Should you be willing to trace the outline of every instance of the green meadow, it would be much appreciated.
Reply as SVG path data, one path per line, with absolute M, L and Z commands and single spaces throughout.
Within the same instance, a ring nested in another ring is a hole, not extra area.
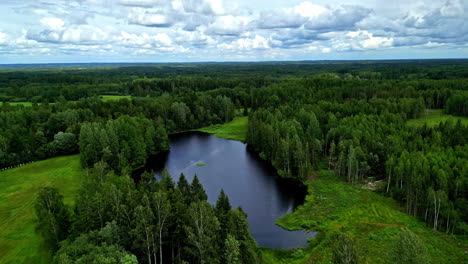
M 126 99 L 131 100 L 132 96 L 128 96 L 112 95 L 100 95 L 99 98 L 104 102 L 113 101 L 117 101 L 122 99 Z M 30 102 L 8 102 L 9 105 L 13 106 L 17 106 L 32 107 L 34 103 Z M 49 103 L 49 105 L 56 104 L 54 103 Z M 39 106 L 42 103 L 38 103 Z M 68 101 L 71 102 L 76 102 L 74 101 Z
M 440 109 L 430 109 L 426 110 L 422 117 L 415 119 L 411 119 L 407 121 L 407 125 L 410 126 L 423 126 L 426 122 L 427 126 L 432 127 L 437 125 L 442 122 L 444 122 L 450 120 L 454 122 L 461 120 L 462 123 L 466 125 L 468 124 L 468 119 L 467 117 L 455 116 L 447 114 L 444 113 L 444 110 Z
M 427 252 L 428 263 L 438 264 L 447 263 L 462 263 L 466 257 L 465 251 L 468 245 L 466 240 L 461 240 L 441 232 L 433 230 L 422 222 L 404 212 L 403 208 L 394 200 L 370 190 L 348 184 L 328 170 L 320 170 L 316 179 L 307 181 L 308 193 L 304 205 L 300 206 L 292 213 L 277 220 L 277 224 L 289 230 L 302 229 L 318 232 L 315 239 L 310 239 L 308 247 L 304 249 L 288 250 L 278 250 L 263 248 L 261 250 L 264 263 L 331 263 L 332 255 L 332 246 L 335 234 L 339 232 L 345 232 L 354 239 L 361 263 L 394 263 L 391 258 L 392 250 L 396 242 L 398 232 L 405 227 L 409 229 L 419 236 Z
M 72 155 L 53 158 L 32 163 L 0 172 L 0 263 L 8 264 L 19 263 L 50 263 L 51 257 L 51 253 L 49 249 L 43 245 L 41 236 L 35 232 L 35 222 L 36 218 L 34 208 L 34 204 L 37 193 L 40 188 L 44 186 L 52 186 L 58 188 L 64 197 L 64 200 L 67 205 L 73 205 L 76 194 L 81 185 L 83 179 L 83 175 L 78 155 Z
M 248 117 L 236 117 L 230 122 L 222 124 L 218 124 L 202 128 L 195 130 L 198 131 L 205 132 L 214 134 L 217 137 L 226 139 L 237 140 L 245 143 L 247 131 Z
M 111 101 L 115 101 L 123 99 L 126 99 L 131 100 L 132 96 L 127 96 L 111 95 L 104 95 L 100 96 L 101 100 L 105 102 Z

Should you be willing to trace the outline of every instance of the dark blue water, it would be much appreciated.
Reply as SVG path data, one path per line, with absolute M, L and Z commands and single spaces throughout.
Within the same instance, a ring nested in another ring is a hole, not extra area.
M 246 149 L 246 144 L 236 141 L 221 139 L 206 133 L 192 132 L 171 136 L 170 149 L 168 153 L 157 159 L 156 163 L 156 173 L 160 174 L 163 168 L 166 167 L 176 183 L 181 172 L 185 174 L 190 183 L 196 173 L 207 192 L 209 203 L 215 204 L 221 189 L 225 191 L 228 196 L 233 207 L 241 206 L 248 215 L 248 221 L 250 225 L 250 230 L 257 242 L 261 246 L 276 248 L 289 248 L 306 246 L 308 238 L 314 237 L 315 233 L 308 233 L 301 231 L 288 231 L 275 224 L 275 220 L 284 215 L 291 212 L 296 206 L 303 203 L 306 192 L 303 186 L 299 186 L 287 180 L 279 179 L 276 175 L 274 168 L 255 154 Z M 199 168 L 196 163 L 207 163 Z

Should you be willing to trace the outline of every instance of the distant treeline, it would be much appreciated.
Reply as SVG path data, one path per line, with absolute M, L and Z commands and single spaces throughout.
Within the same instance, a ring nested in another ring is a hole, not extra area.
M 58 102 L 62 98 L 66 100 L 77 100 L 81 98 L 103 94 L 116 94 L 140 96 L 158 95 L 164 92 L 170 92 L 190 90 L 208 90 L 220 88 L 249 87 L 262 87 L 285 79 L 304 78 L 313 76 L 340 79 L 356 79 L 376 81 L 392 80 L 396 81 L 427 80 L 452 80 L 461 82 L 468 77 L 468 60 L 424 60 L 402 61 L 389 61 L 315 62 L 252 63 L 210 63 L 138 65 L 119 66 L 105 65 L 100 69 L 98 64 L 91 68 L 82 68 L 78 65 L 74 66 L 42 69 L 41 67 L 31 67 L 24 69 L 14 68 L 0 71 L 0 101 Z M 445 85 L 447 89 L 461 89 L 455 83 L 450 82 Z

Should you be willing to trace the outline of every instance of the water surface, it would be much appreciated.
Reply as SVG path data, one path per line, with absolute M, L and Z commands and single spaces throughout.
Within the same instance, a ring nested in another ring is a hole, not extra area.
M 205 189 L 210 203 L 214 205 L 222 188 L 228 196 L 233 207 L 241 206 L 248 215 L 247 219 L 250 225 L 250 230 L 257 242 L 261 246 L 276 248 L 289 248 L 307 246 L 307 239 L 314 236 L 313 232 L 308 233 L 303 231 L 288 231 L 275 224 L 275 220 L 284 215 L 291 212 L 296 206 L 303 203 L 305 195 L 305 189 L 287 180 L 278 178 L 272 166 L 247 149 L 244 143 L 237 141 L 221 139 L 209 134 L 198 132 L 190 132 L 170 136 L 170 151 L 156 160 L 156 174 L 160 174 L 163 168 L 166 167 L 176 183 L 182 171 L 190 183 L 196 173 Z M 205 166 L 197 166 L 198 163 L 205 163 Z

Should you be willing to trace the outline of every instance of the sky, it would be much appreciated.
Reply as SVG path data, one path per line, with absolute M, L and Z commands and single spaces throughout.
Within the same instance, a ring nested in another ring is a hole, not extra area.
M 50 0 L 0 0 L 0 64 L 23 63 L 134 62 L 167 62 L 321 60 L 396 59 L 452 58 L 468 58 L 468 0 L 349 0 L 345 1 L 323 0 L 310 1 L 250 0 Z

